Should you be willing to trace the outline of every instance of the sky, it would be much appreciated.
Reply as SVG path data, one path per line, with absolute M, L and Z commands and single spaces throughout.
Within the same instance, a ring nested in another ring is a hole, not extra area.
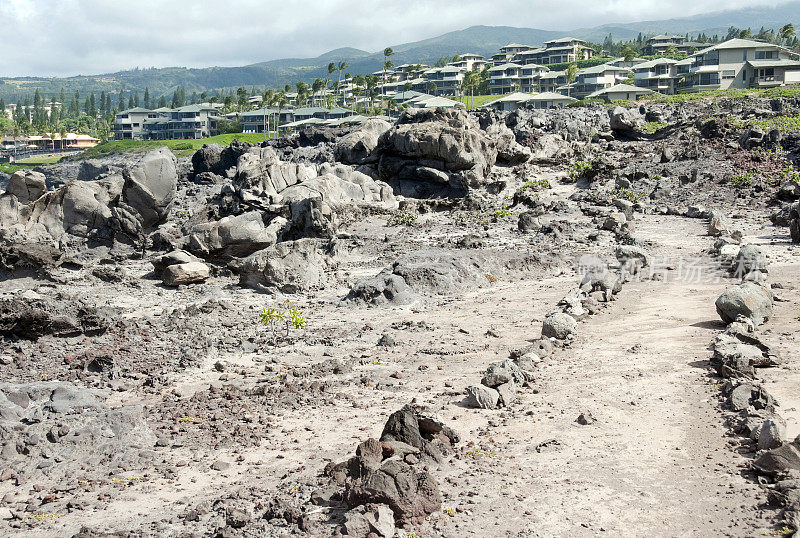
M 3 26 L 0 77 L 25 76 L 62 76 L 106 73 L 133 68 L 180 66 L 196 67 L 245 65 L 277 58 L 317 56 L 330 50 L 346 46 L 374 52 L 388 46 L 425 39 L 478 24 L 562 30 L 596 26 L 607 23 L 665 19 L 715 11 L 758 5 L 775 5 L 779 0 L 691 0 L 306 0 L 229 0 L 209 2 L 197 0 L 0 0 L 0 20 Z

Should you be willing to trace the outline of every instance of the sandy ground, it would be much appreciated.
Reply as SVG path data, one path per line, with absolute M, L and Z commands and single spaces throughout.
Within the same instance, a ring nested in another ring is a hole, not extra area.
M 640 214 L 635 234 L 652 242 L 651 253 L 659 262 L 657 275 L 629 283 L 605 310 L 580 322 L 578 338 L 540 363 L 537 378 L 509 409 L 477 410 L 464 407 L 464 387 L 478 382 L 485 367 L 539 336 L 542 319 L 578 280 L 574 272 L 513 282 L 500 280 L 456 298 L 445 298 L 421 308 L 369 309 L 336 306 L 336 293 L 296 299 L 319 334 L 327 338 L 275 350 L 215 351 L 199 365 L 170 375 L 162 395 L 178 404 L 213 386 L 253 384 L 288 368 L 338 357 L 359 363 L 352 374 L 338 378 L 338 389 L 301 407 L 270 410 L 269 430 L 255 447 L 185 444 L 161 454 L 175 472 L 171 479 L 151 473 L 105 489 L 102 506 L 41 518 L 12 534 L 23 536 L 64 536 L 77 532 L 84 524 L 99 530 L 135 529 L 147 535 L 181 535 L 180 515 L 203 501 L 251 485 L 304 497 L 327 461 L 343 461 L 363 438 L 379 436 L 388 415 L 411 401 L 429 406 L 462 435 L 456 458 L 432 470 L 444 495 L 443 509 L 414 531 L 419 536 L 756 536 L 775 531 L 780 512 L 765 506 L 766 494 L 746 470 L 750 458 L 725 426 L 719 379 L 710 375 L 708 346 L 721 327 L 713 301 L 733 281 L 726 278 L 688 278 L 682 270 L 682 260 L 698 260 L 713 267 L 704 221 Z M 771 280 L 783 284 L 775 316 L 766 329 L 779 340 L 786 359 L 784 367 L 759 372 L 779 401 L 792 437 L 800 431 L 797 363 L 798 250 L 764 226 L 762 218 L 747 217 L 747 238 L 769 246 L 774 257 Z M 266 298 L 223 282 L 183 291 L 182 301 L 198 300 L 210 291 L 237 303 L 237 315 L 255 315 Z M 159 404 L 158 397 L 134 391 L 109 393 L 109 405 Z M 138 313 L 157 311 L 176 298 L 161 291 L 135 303 Z M 376 273 L 381 264 L 365 264 L 352 258 L 352 273 Z M 0 492 L 22 500 L 29 494 L 4 481 Z M 398 344 L 390 349 L 374 345 L 383 333 L 391 334 Z M 209 464 L 220 459 L 233 463 L 226 471 L 211 470 Z M 596 421 L 584 426 L 575 421 L 581 413 L 590 413 Z M 227 366 L 223 373 L 213 367 L 219 360 Z M 125 303 L 121 293 L 108 301 Z M 243 406 L 255 413 L 256 404 Z M 559 188 L 564 197 L 571 188 Z

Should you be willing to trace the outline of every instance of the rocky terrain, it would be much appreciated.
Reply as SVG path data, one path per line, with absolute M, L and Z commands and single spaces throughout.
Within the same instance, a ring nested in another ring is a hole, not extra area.
M 312 129 L 262 145 L 207 145 L 189 158 L 176 159 L 166 148 L 144 154 L 53 164 L 1 178 L 0 219 L 0 534 L 19 536 L 581 536 L 792 535 L 800 524 L 800 357 L 798 353 L 800 148 L 799 103 L 791 99 L 720 99 L 715 100 L 504 113 L 423 109 L 406 111 L 393 125 L 375 118 L 354 131 Z

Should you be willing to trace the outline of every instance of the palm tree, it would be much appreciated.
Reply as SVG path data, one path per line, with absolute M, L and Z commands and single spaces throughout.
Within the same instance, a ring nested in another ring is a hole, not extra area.
M 326 89 L 328 88 L 331 82 L 331 75 L 336 71 L 337 67 L 335 62 L 331 62 L 328 64 L 327 71 L 327 75 L 325 81 L 325 85 Z
M 386 92 L 385 88 L 387 81 L 386 74 L 387 70 L 392 69 L 390 68 L 394 67 L 394 63 L 390 60 L 386 60 L 384 63 L 384 69 L 383 84 L 382 89 L 384 96 Z
M 312 83 L 312 106 L 316 106 L 316 97 L 317 93 L 321 91 L 325 86 L 324 82 L 318 78 Z
M 795 35 L 795 30 L 792 23 L 788 23 L 782 27 L 779 31 L 779 36 L 780 34 L 781 39 L 788 43 Z
M 570 96 L 571 90 L 571 86 L 575 79 L 577 74 L 578 70 L 577 64 L 573 62 L 568 65 L 565 71 L 566 76 L 568 85 L 568 96 Z
M 342 61 L 337 64 L 338 74 L 338 85 L 341 89 L 341 79 L 342 71 L 348 67 L 348 63 L 346 61 Z M 344 107 L 346 104 L 345 92 L 343 90 L 342 95 L 342 103 Z
M 281 115 L 282 109 L 288 105 L 288 101 L 284 92 L 280 92 L 276 97 L 278 108 L 278 113 L 276 119 L 276 134 L 280 133 L 279 132 L 280 117 Z
M 390 69 L 394 64 L 388 58 L 394 54 L 393 48 L 386 47 L 383 52 L 384 57 L 383 80 L 383 84 L 386 85 L 386 73 L 387 69 Z

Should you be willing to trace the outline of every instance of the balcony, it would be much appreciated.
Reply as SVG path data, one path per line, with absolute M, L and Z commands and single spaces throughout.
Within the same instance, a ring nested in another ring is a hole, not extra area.
M 777 86 L 784 84 L 784 79 L 779 75 L 766 75 L 768 76 L 754 77 L 750 78 L 750 86 L 766 87 Z

